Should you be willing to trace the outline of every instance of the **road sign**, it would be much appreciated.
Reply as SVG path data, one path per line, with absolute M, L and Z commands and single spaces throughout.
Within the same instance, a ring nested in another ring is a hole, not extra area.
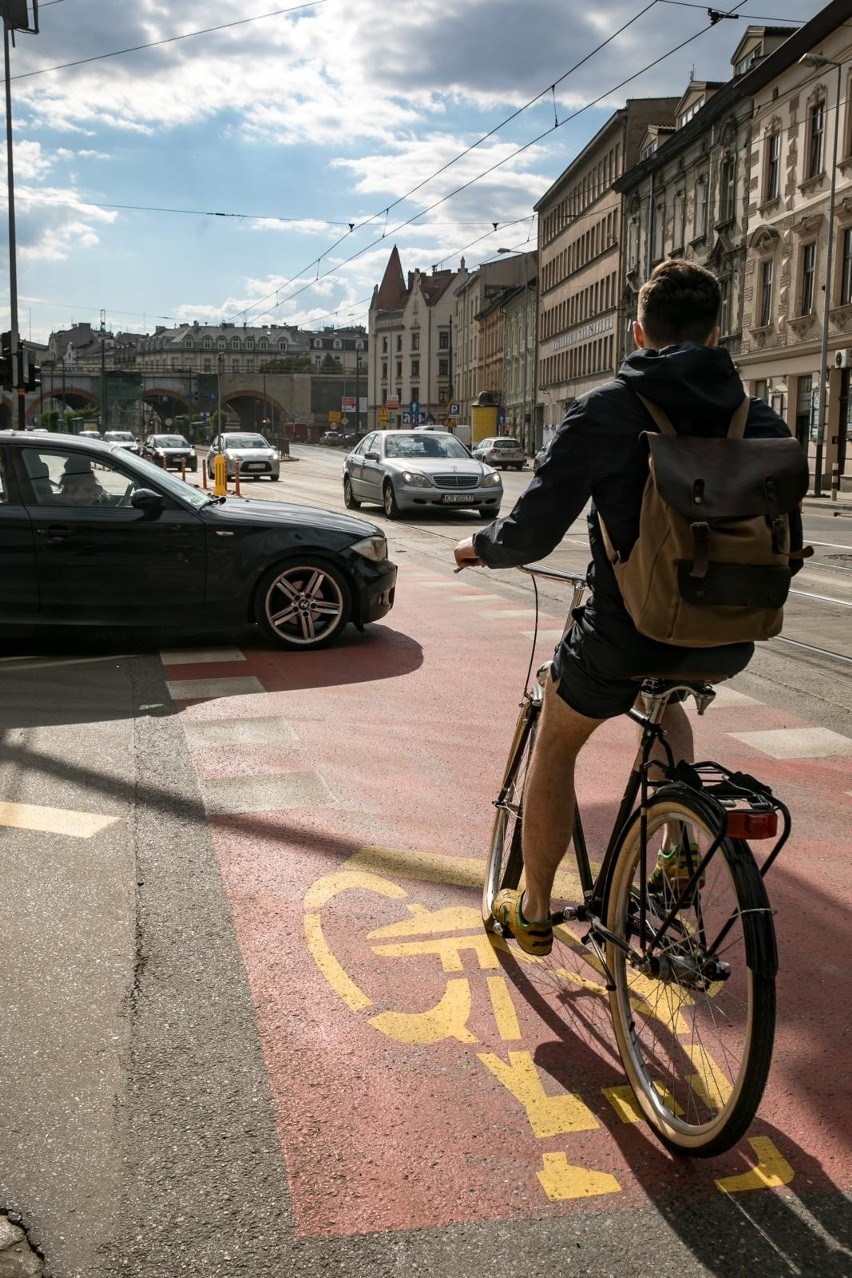
M 329 422 L 340 423 L 342 415 L 341 412 L 333 410 L 328 412 L 328 418 Z
M 345 427 L 349 425 L 349 420 L 347 416 L 343 415 L 340 419 L 340 424 Z
M 422 410 L 417 413 L 417 420 L 418 424 L 422 425 L 427 422 L 428 414 Z
M 403 425 L 408 425 L 412 424 L 412 418 L 410 412 L 404 411 L 402 414 L 402 419 Z
M 388 396 L 385 403 L 385 407 L 390 410 L 398 410 L 400 406 L 400 402 L 398 396 Z
M 450 406 L 449 414 L 451 417 L 458 418 L 460 414 L 460 404 L 457 402 L 453 402 Z
M 419 402 L 412 400 L 409 405 L 409 413 L 413 416 L 419 415 L 420 407 Z

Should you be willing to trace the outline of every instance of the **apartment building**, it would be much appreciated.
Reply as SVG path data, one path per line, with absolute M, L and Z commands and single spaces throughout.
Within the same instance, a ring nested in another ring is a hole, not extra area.
M 614 183 L 623 200 L 623 278 L 619 362 L 633 349 L 632 328 L 639 289 L 658 263 L 669 258 L 683 258 L 707 266 L 718 276 L 722 295 L 720 319 L 721 341 L 736 360 L 741 352 L 753 101 L 752 94 L 767 76 L 766 59 L 790 38 L 791 28 L 748 26 L 732 57 L 732 78 L 727 82 L 690 81 L 675 110 L 675 127 L 664 136 L 650 129 L 642 141 L 638 163 Z
M 458 272 L 433 268 L 430 273 L 415 270 L 404 276 L 398 250 L 393 246 L 381 283 L 373 290 L 368 323 L 370 349 L 367 384 L 369 429 L 400 426 L 414 417 L 426 421 L 443 421 L 448 415 L 454 375 L 453 368 L 452 321 L 454 306 L 452 286 L 467 274 L 463 260 Z
M 747 214 L 748 254 L 745 266 L 743 336 L 739 368 L 750 389 L 778 409 L 809 454 L 815 483 L 827 488 L 833 462 L 845 474 L 852 444 L 852 403 L 849 384 L 852 365 L 852 33 L 849 4 L 830 4 L 791 38 L 767 67 L 773 74 L 755 94 L 750 154 L 751 168 Z M 823 368 L 826 381 L 821 403 Z
M 538 310 L 538 359 L 537 390 L 545 439 L 554 431 L 575 399 L 613 376 L 619 351 L 620 303 L 622 286 L 621 195 L 612 186 L 639 159 L 640 147 L 650 130 L 672 128 L 678 99 L 662 97 L 629 101 L 613 115 L 534 207 L 539 215 Z
M 502 349 L 497 359 L 492 349 L 498 332 L 503 343 L 503 322 L 502 304 L 510 292 L 528 283 L 535 270 L 535 252 L 509 252 L 495 259 L 484 262 L 473 272 L 465 272 L 453 287 L 455 301 L 453 331 L 454 366 L 454 399 L 459 403 L 461 420 L 470 422 L 472 406 L 485 394 L 494 405 L 501 405 L 503 390 L 503 372 Z

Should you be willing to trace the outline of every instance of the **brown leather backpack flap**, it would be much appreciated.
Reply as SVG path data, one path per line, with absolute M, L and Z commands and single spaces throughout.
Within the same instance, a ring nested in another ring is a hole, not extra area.
M 694 519 L 746 518 L 761 515 L 777 516 L 791 512 L 807 492 L 809 480 L 807 463 L 799 443 L 792 437 L 761 439 L 708 438 L 689 436 L 668 437 L 648 432 L 647 438 L 657 491 L 664 501 L 682 515 Z

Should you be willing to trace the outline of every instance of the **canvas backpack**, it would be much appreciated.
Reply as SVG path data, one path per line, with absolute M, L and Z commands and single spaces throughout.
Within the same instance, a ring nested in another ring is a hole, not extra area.
M 620 559 L 601 520 L 603 540 L 627 610 L 638 631 L 655 640 L 691 649 L 768 639 L 779 632 L 791 578 L 790 559 L 812 553 L 811 548 L 791 553 L 789 517 L 808 489 L 808 468 L 801 445 L 792 436 L 751 439 L 743 438 L 750 402 L 747 395 L 732 417 L 726 437 L 709 438 L 678 434 L 664 412 L 656 405 L 638 395 L 660 431 L 642 433 L 649 452 L 649 472 L 641 504 L 638 540 L 625 560 Z

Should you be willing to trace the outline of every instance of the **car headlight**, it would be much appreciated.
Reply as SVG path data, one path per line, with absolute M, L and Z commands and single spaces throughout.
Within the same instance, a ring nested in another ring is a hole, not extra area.
M 433 486 L 432 482 L 427 476 L 417 472 L 405 471 L 402 474 L 403 481 L 409 486 L 419 488 L 424 488 Z
M 487 487 L 496 487 L 501 486 L 502 483 L 500 475 L 495 471 L 491 471 L 483 476 L 482 482 L 482 486 Z
M 387 540 L 383 534 L 378 533 L 367 537 L 353 545 L 351 549 L 356 553 L 375 562 L 381 562 L 387 558 Z

